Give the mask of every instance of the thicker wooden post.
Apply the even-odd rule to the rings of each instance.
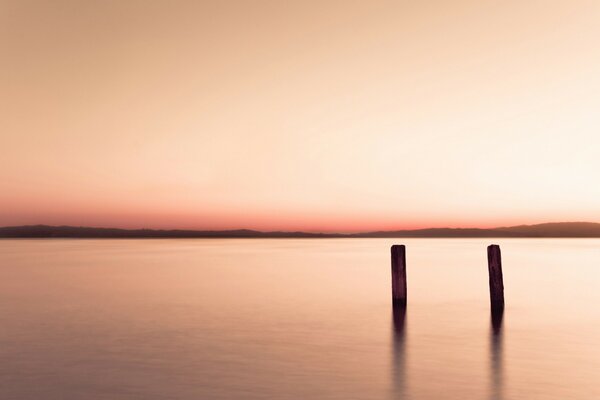
[[[504,291],[501,258],[501,254],[499,245],[490,245],[487,249],[488,262],[490,295],[491,307],[492,311],[499,311],[504,309]]]
[[[392,283],[392,295],[393,305],[395,306],[405,307],[407,302],[406,266],[405,247],[404,245],[393,245],[391,248],[391,261]]]

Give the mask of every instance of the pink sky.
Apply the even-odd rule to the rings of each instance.
[[[6,1],[0,3],[0,226],[36,223],[128,227],[220,229],[241,228],[328,231],[346,231],[449,226],[493,226],[554,221],[600,221],[600,132],[600,45],[600,2],[576,1],[510,1],[494,4],[478,1],[366,2],[196,1]]]

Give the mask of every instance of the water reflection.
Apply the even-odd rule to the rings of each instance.
[[[504,309],[496,310],[491,312],[490,351],[490,399],[495,400],[501,400],[504,398],[503,393],[503,350],[502,346],[503,342],[503,335],[502,330]]]
[[[392,379],[393,389],[393,399],[407,399],[406,386],[406,355],[405,351],[406,347],[406,306],[396,305],[393,308],[392,328],[393,332],[392,342],[393,341]]]

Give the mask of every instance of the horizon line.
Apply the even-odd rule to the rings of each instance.
[[[527,224],[508,225],[488,227],[466,226],[433,226],[417,228],[382,229],[368,230],[339,231],[331,230],[324,231],[314,230],[284,229],[264,230],[243,227],[243,228],[220,229],[202,228],[161,228],[143,227],[129,228],[110,226],[63,225],[37,224],[11,225],[0,226],[0,230],[32,228],[39,228],[58,229],[62,228],[79,229],[104,230],[114,230],[131,232],[140,231],[163,232],[212,233],[227,233],[244,232],[262,234],[299,234],[322,235],[353,235],[380,234],[398,232],[414,232],[434,230],[453,230],[457,231],[466,230],[488,231],[495,230],[545,226],[550,225],[560,225],[579,224],[600,225],[600,222],[582,221],[554,221],[550,222],[546,222]]]

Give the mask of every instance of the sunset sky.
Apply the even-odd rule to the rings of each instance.
[[[484,227],[555,221],[600,221],[600,2],[596,1],[324,1],[59,1],[0,0],[0,226],[42,223],[113,227],[350,231],[441,226]]]

